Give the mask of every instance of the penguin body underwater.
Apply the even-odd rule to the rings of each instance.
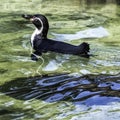
[[[49,52],[49,51],[58,53],[67,54],[78,55],[84,57],[89,57],[89,54],[88,53],[90,49],[89,44],[84,42],[77,46],[63,42],[59,41],[57,41],[50,39],[47,38],[47,34],[49,29],[49,24],[47,19],[44,15],[38,14],[32,15],[28,15],[25,14],[21,16],[26,19],[31,21],[35,26],[36,28],[31,37],[31,43],[32,47],[34,50],[34,51],[31,55],[31,59],[35,61],[39,60],[38,59],[38,56],[42,55],[42,53]]]

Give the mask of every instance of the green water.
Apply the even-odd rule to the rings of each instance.
[[[22,1],[14,0],[1,0],[0,23],[0,86],[4,85],[6,82],[10,82],[15,79],[24,77],[26,78],[38,76],[46,74],[72,73],[80,75],[89,74],[106,74],[113,75],[120,74],[120,36],[119,32],[120,28],[120,6],[116,4],[117,0],[104,2],[102,3],[98,0],[91,2],[88,0],[60,0],[45,0],[47,1],[39,0],[20,0]],[[112,104],[104,106],[96,106],[88,107],[85,105],[77,105],[75,106],[72,102],[64,101],[49,103],[41,100],[35,99],[28,101],[15,99],[15,98],[5,95],[1,91],[0,96],[0,120],[7,120],[12,119],[17,120],[21,119],[30,120],[36,119],[45,120],[90,120],[94,119],[99,120],[101,115],[103,116],[102,120],[108,119],[113,120],[113,119],[118,120],[120,115],[120,103],[116,102]],[[24,20],[20,15],[25,13],[29,14],[33,14],[40,13],[46,15],[49,21],[50,29],[48,35],[49,38],[55,38],[51,33],[68,34],[73,34],[78,31],[101,26],[105,28],[109,33],[108,37],[93,39],[80,39],[69,41],[64,41],[76,45],[77,45],[84,41],[89,43],[91,48],[90,54],[96,55],[88,59],[79,57],[80,56],[65,55],[53,53],[46,53],[42,55],[44,62],[41,58],[38,62],[34,62],[30,60],[30,51],[31,47],[29,41],[32,33],[35,27],[29,22]],[[53,66],[47,70],[46,68],[52,60]]]

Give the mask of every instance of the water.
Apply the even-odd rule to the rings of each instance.
[[[91,0],[93,1],[85,0],[73,0],[59,2],[59,0],[50,2],[49,0],[44,1],[40,0],[32,1],[23,0],[19,1],[15,0],[10,1],[8,0],[5,2],[1,0],[0,25],[0,95],[0,120],[11,120],[9,119],[18,120],[31,120],[35,119],[48,120],[94,120],[92,119],[100,120],[104,120],[108,119],[113,120],[119,120],[120,114],[120,75],[120,43],[119,39],[120,21],[119,22],[120,12],[119,0],[109,1]],[[20,15],[25,13],[33,14],[36,13],[41,13],[46,15],[49,20],[50,28],[48,37],[55,39],[56,37],[53,33],[61,35],[74,35],[80,31],[102,27],[109,33],[109,35],[101,38],[93,38],[81,39],[76,37],[71,40],[67,39],[61,40],[62,41],[77,45],[84,41],[89,43],[91,48],[90,54],[94,54],[89,58],[82,58],[78,56],[57,54],[55,53],[45,53],[38,62],[33,62],[30,58],[30,49],[31,49],[29,41],[31,35],[35,27],[29,22],[24,20]]]

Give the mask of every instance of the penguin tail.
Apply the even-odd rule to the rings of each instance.
[[[88,54],[90,50],[90,47],[88,43],[84,42],[82,43],[78,46],[79,50],[79,54],[82,56],[83,55],[84,57],[84,55],[88,56],[90,54]]]

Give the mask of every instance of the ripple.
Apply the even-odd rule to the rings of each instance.
[[[11,61],[15,61],[14,62],[18,61],[23,62],[35,62],[31,60],[29,56],[28,57],[24,56],[12,55],[2,55],[2,56]]]
[[[108,66],[120,66],[120,62],[118,62],[114,61],[116,62],[112,61],[100,60],[96,60],[96,64],[98,65],[102,65],[107,67]]]
[[[60,93],[56,94],[52,96],[45,100],[48,102],[55,102],[63,99],[64,97],[64,95]]]
[[[51,34],[55,36],[55,39],[60,40],[64,40],[62,41],[66,40],[70,41],[73,40],[87,38],[100,38],[104,37],[109,36],[109,34],[107,30],[101,26],[100,27],[94,28],[89,29],[77,32],[74,34],[59,34],[53,33]]]
[[[4,94],[8,95],[17,99],[27,100],[34,99],[39,99],[48,102],[66,101],[70,101],[74,103],[75,104],[97,105],[101,105],[110,103],[111,102],[120,102],[120,93],[119,95],[120,87],[120,75],[113,76],[111,75],[92,75],[78,76],[74,76],[67,74],[60,74],[62,75],[48,76],[39,77],[29,78],[20,78],[10,82],[3,84],[5,85],[0,86],[0,92],[4,93]],[[11,101],[10,104],[11,106]]]

